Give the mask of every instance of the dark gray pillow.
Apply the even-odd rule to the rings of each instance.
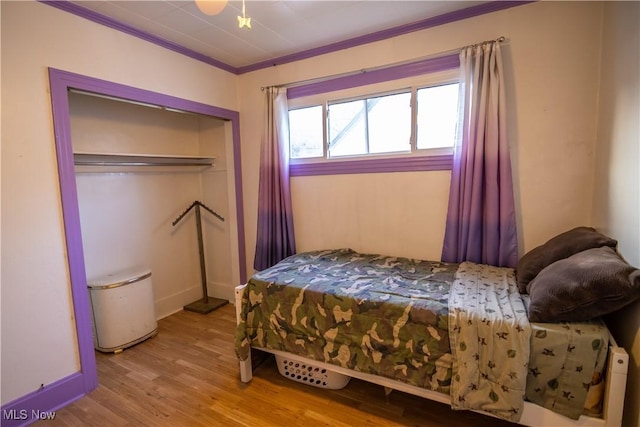
[[[611,248],[605,246],[584,251],[554,263],[542,270],[526,287],[530,295],[529,320],[537,322],[586,321],[615,311],[640,298],[640,271],[627,263]]]
[[[555,236],[544,244],[533,249],[524,255],[518,262],[516,268],[516,277],[518,288],[521,293],[526,293],[526,286],[541,270],[557,261],[568,257],[585,250],[604,246],[608,246],[614,248],[617,246],[617,241],[596,231],[590,227],[577,227]]]

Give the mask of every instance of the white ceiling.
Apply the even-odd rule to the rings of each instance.
[[[246,16],[251,18],[252,29],[239,28],[237,16],[242,14],[242,1],[231,0],[220,14],[215,16],[204,15],[191,0],[98,1],[72,0],[75,4],[94,11],[137,29],[174,43],[236,68],[254,64],[399,26],[411,23],[480,4],[487,1],[362,0],[358,1],[302,0],[288,1],[246,0]]]

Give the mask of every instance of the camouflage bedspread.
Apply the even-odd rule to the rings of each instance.
[[[448,308],[449,288],[458,265],[358,253],[347,249],[298,254],[284,260],[277,265],[254,275],[249,281],[244,296],[242,319],[236,337],[236,347],[239,359],[244,360],[248,357],[250,345],[284,351],[320,361],[363,372],[381,376],[449,394],[451,357],[448,330]]]
[[[465,392],[452,393],[452,354],[449,329],[455,330],[457,320],[450,323],[450,289],[461,265],[359,253],[346,248],[297,254],[251,277],[244,289],[235,345],[238,358],[245,361],[252,347],[278,350],[358,371],[385,377],[420,387],[452,395],[452,407],[458,406],[453,400],[466,399]],[[598,376],[602,372],[608,337],[606,327],[565,324],[558,325],[532,323],[533,332],[530,339],[529,368],[526,390],[528,399],[556,412],[574,418],[582,411],[588,379],[595,372]],[[518,359],[526,371],[506,369],[503,362],[525,355],[523,347],[502,349],[495,347],[501,359],[490,358],[488,353],[482,356],[484,367],[480,376],[494,365],[501,384],[512,388],[521,395],[521,384],[508,382],[515,372],[519,382],[527,374],[526,363]],[[503,343],[504,331],[495,329],[491,345]],[[496,297],[512,298],[516,308],[519,294],[510,294],[508,285],[504,294],[496,293]],[[476,324],[501,317],[487,311]],[[491,403],[502,395],[490,391],[484,394]],[[452,342],[461,342],[451,333]],[[468,383],[467,387],[474,388],[476,383]],[[478,330],[478,335],[490,332]]]

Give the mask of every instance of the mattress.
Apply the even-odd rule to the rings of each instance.
[[[370,254],[361,254],[349,249],[338,249],[297,254],[251,277],[245,290],[236,340],[236,349],[239,359],[246,360],[251,346],[283,351],[365,373],[377,375],[446,394],[450,394],[452,358],[449,340],[449,292],[459,266],[455,264]],[[608,338],[606,327],[595,322],[587,326],[579,325],[533,324],[526,398],[534,402],[573,418],[581,413],[592,379],[602,371]]]

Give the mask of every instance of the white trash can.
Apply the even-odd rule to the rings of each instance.
[[[91,303],[92,315],[94,348],[102,352],[119,352],[126,348],[138,343],[157,334],[157,323],[150,270],[138,269],[132,269],[89,280],[88,286]]]

